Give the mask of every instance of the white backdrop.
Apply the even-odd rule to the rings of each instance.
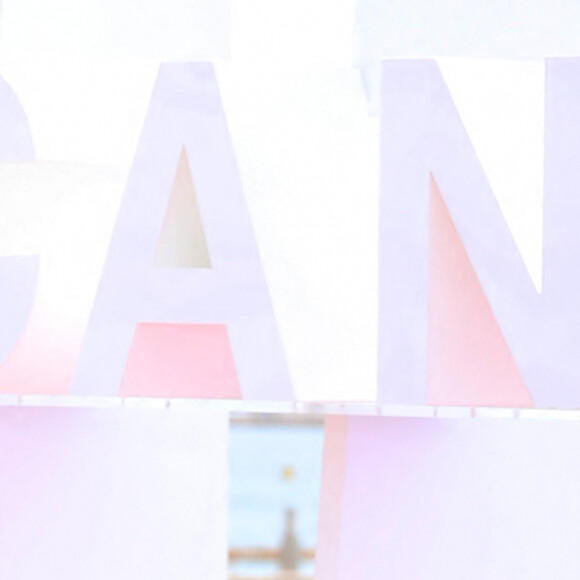
[[[208,58],[214,61],[236,154],[296,394],[302,400],[373,400],[376,395],[378,224],[378,118],[372,116],[360,71],[354,65],[378,62],[379,56],[479,56],[538,58],[548,50],[571,51],[576,47],[571,27],[576,4],[565,2],[567,19],[551,16],[540,26],[540,8],[550,12],[540,1],[525,5],[535,26],[533,37],[518,38],[523,33],[520,10],[480,5],[481,18],[468,18],[466,11],[449,0],[446,10],[434,11],[417,1],[398,10],[391,6],[389,27],[384,27],[381,10],[372,19],[372,2],[349,0],[232,0],[230,6],[225,2],[203,4],[209,28],[215,25],[216,37],[193,45],[175,42],[170,51],[157,47],[156,57]],[[124,176],[130,165],[155,78],[157,61],[139,51],[111,45],[102,32],[102,19],[82,19],[83,36],[97,40],[76,54],[79,30],[62,18],[65,3],[45,12],[40,34],[33,0],[4,0],[0,41],[0,71],[18,95],[27,110],[39,159],[116,165]],[[543,159],[543,64],[540,60],[503,62],[444,59],[440,61],[446,81],[537,287],[541,288],[541,242]],[[484,36],[486,28],[508,22],[505,35]],[[447,33],[457,11],[462,25],[453,27],[452,44]],[[59,42],[45,32],[52,27],[59,31]],[[122,2],[125,17],[131,13],[131,2]],[[175,1],[175,15],[187,4]],[[408,34],[392,35],[394,29],[408,30]]]

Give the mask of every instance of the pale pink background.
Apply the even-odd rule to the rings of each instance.
[[[580,469],[577,459],[580,452],[580,421],[449,419],[430,419],[349,417],[348,421],[327,431],[324,472],[336,472],[342,456],[345,481],[342,489],[323,475],[323,481],[318,548],[335,561],[318,561],[317,580],[384,580],[514,580],[577,579],[580,573],[577,542],[580,532]],[[338,553],[335,557],[337,513],[341,513]],[[344,448],[342,430],[346,429],[346,452]]]
[[[103,409],[27,408],[0,408],[0,580],[158,580],[225,579],[227,564],[227,414],[210,410],[198,411],[137,409]]]

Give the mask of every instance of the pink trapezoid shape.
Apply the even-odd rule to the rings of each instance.
[[[224,398],[235,399],[242,398],[226,325],[219,324],[138,323],[135,330],[120,391],[121,396],[167,397],[188,398]]]
[[[429,255],[428,390],[428,403],[436,405],[509,406],[528,407],[535,405],[523,380],[479,281],[435,180],[431,176],[430,184]]]

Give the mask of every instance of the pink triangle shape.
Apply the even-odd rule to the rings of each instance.
[[[501,331],[435,180],[431,176],[430,191],[429,243],[429,311],[428,334],[428,403],[435,405],[504,406],[530,407],[534,404]]]

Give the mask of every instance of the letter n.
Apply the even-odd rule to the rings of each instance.
[[[437,66],[434,61],[384,61],[382,67],[379,343],[379,400],[390,403],[568,407],[578,408],[580,401],[580,199],[580,65],[579,59],[550,59],[546,61],[546,86],[543,291],[538,295]]]

